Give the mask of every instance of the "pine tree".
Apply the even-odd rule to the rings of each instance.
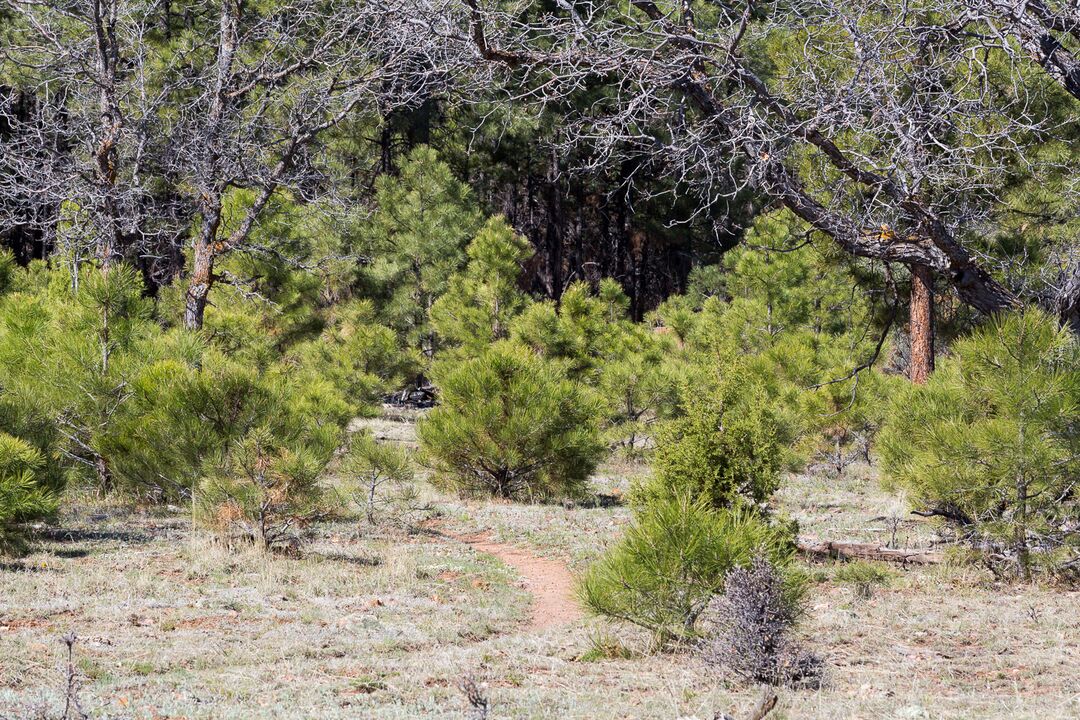
[[[527,301],[527,295],[518,287],[523,265],[533,253],[527,241],[519,235],[500,217],[492,217],[470,243],[466,252],[468,259],[465,269],[451,278],[447,292],[434,303],[431,310],[431,324],[436,333],[447,342],[460,348],[466,354],[476,353],[491,343],[508,336],[511,321],[520,313]]]
[[[791,555],[790,537],[785,530],[770,525],[757,515],[744,509],[718,510],[705,501],[678,496],[654,501],[640,508],[616,545],[587,569],[578,586],[578,593],[584,605],[596,614],[637,625],[651,632],[656,648],[670,647],[673,643],[696,640],[698,633],[698,618],[716,594],[723,589],[726,575],[736,567],[746,567],[762,552],[780,566],[786,565]]]
[[[889,484],[907,490],[918,510],[945,518],[991,547],[991,561],[1009,558],[1021,577],[1028,577],[1037,565],[1072,559],[1080,546],[1080,505],[1075,482],[1080,473],[1080,349],[1074,336],[1040,311],[1030,310],[1023,313],[1000,316],[953,346],[953,352],[925,386],[912,387],[895,397],[880,437],[884,468]]]
[[[374,525],[384,521],[407,522],[410,515],[419,509],[419,494],[414,482],[415,474],[409,457],[404,448],[392,444],[380,443],[368,433],[362,432],[353,436],[342,464],[343,473],[349,482],[349,493],[353,502],[361,511],[369,524]]]
[[[417,348],[429,360],[437,348],[436,338],[429,324],[429,315],[434,301],[448,289],[450,278],[464,265],[466,244],[478,231],[481,221],[467,187],[454,177],[450,169],[431,148],[421,147],[411,152],[398,177],[381,176],[376,185],[377,210],[367,230],[366,244],[371,263],[364,269],[364,278],[377,298],[380,319],[395,329],[410,347]]]
[[[45,463],[37,449],[19,438],[0,432],[0,554],[17,551],[23,547],[24,537],[19,525],[46,517],[57,509],[56,495],[41,480],[40,473]]]
[[[151,322],[151,305],[143,295],[140,277],[127,265],[115,265],[106,272],[86,266],[75,278],[78,286],[72,289],[69,278],[62,272],[48,272],[41,287],[8,295],[0,305],[0,376],[6,391],[24,407],[33,407],[35,414],[53,424],[64,440],[59,449],[84,475],[89,469],[102,489],[112,488],[113,480],[109,460],[97,442],[127,398],[127,381],[142,363],[148,338],[160,330]]]
[[[333,453],[301,438],[280,436],[267,427],[258,427],[248,433],[230,448],[223,464],[205,477],[200,484],[196,498],[196,516],[202,524],[217,531],[231,541],[241,539],[253,541],[268,550],[295,548],[306,528],[313,522],[329,515],[332,509],[322,478]]]
[[[439,404],[418,425],[417,432],[427,459],[435,471],[435,482],[467,495],[492,495],[505,498],[538,499],[578,493],[604,451],[598,432],[599,402],[582,385],[572,382],[558,362],[550,361],[508,341],[500,341],[472,359],[447,359],[433,367],[433,376],[439,392]]]

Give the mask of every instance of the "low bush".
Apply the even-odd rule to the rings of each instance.
[[[0,554],[16,552],[22,549],[24,544],[24,533],[19,525],[49,516],[57,509],[56,497],[43,482],[39,474],[45,462],[37,449],[19,438],[0,432]]]
[[[943,518],[987,551],[986,558],[996,570],[1026,578],[1038,567],[1058,568],[1080,557],[1080,501],[1075,480],[1080,476],[1080,345],[1070,333],[1041,311],[1029,311],[1001,316],[954,345],[952,356],[943,361],[925,386],[912,386],[895,399],[879,439],[887,485],[906,490],[918,511]]]
[[[633,624],[650,631],[657,649],[699,638],[698,619],[713,597],[723,588],[726,576],[736,567],[748,565],[756,555],[763,553],[782,567],[791,555],[791,537],[785,530],[769,524],[757,514],[743,508],[717,510],[703,499],[682,497],[655,500],[640,508],[619,542],[589,568],[579,582],[578,593],[583,604],[593,613]]]
[[[508,341],[498,342],[476,357],[462,361],[450,360],[435,365],[432,375],[439,392],[439,405],[417,424],[418,437],[437,484],[466,495],[492,495],[505,498],[540,499],[579,493],[604,451],[598,432],[598,402],[589,391],[567,378],[562,366]]]
[[[804,586],[765,557],[757,555],[748,566],[734,568],[726,575],[722,592],[710,604],[703,617],[705,637],[700,647],[705,660],[744,681],[789,686],[816,687],[821,684],[823,667],[820,658],[802,648],[793,633],[804,612]]]
[[[251,431],[231,448],[226,461],[200,483],[195,500],[196,517],[203,526],[214,530],[231,543],[238,540],[250,541],[272,550],[296,548],[304,530],[313,522],[329,516],[332,506],[321,479],[333,454],[293,437],[290,442],[262,427]]]
[[[850,585],[858,596],[865,599],[871,597],[876,587],[885,587],[892,581],[893,573],[879,564],[865,561],[853,561],[838,565],[833,574],[833,580],[838,583]]]
[[[798,422],[777,403],[772,392],[751,369],[733,360],[718,380],[700,380],[684,385],[681,394],[682,416],[661,425],[657,433],[653,462],[654,476],[634,492],[634,499],[640,503],[685,494],[702,499],[714,507],[723,508],[742,503],[757,505],[766,501],[778,487],[782,473],[793,461],[791,446],[798,434]]]
[[[348,451],[342,463],[342,471],[348,482],[348,492],[352,502],[361,512],[369,524],[373,525],[385,522],[407,524],[413,516],[422,510],[411,461],[402,447],[377,442],[369,433],[358,433],[351,439]]]

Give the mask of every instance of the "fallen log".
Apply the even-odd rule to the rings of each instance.
[[[799,551],[809,556],[848,560],[853,559],[871,560],[903,564],[928,565],[941,563],[944,559],[941,554],[922,549],[904,548],[889,548],[878,544],[836,541],[825,541],[814,538],[799,538],[796,542],[796,546]]]

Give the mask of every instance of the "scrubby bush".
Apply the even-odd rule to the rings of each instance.
[[[791,538],[786,530],[769,524],[760,515],[742,508],[717,510],[702,499],[691,499],[685,495],[669,499],[657,499],[640,508],[619,542],[589,567],[579,583],[578,594],[584,605],[596,614],[631,623],[650,631],[658,648],[668,647],[677,642],[696,640],[700,635],[697,620],[715,594],[723,588],[726,575],[735,568],[748,565],[757,554],[763,553],[781,566],[785,564],[791,552]]]
[[[1075,337],[1039,310],[999,316],[954,346],[952,356],[944,360],[925,386],[912,386],[895,399],[880,437],[884,472],[889,486],[905,489],[918,510],[942,517],[964,530],[986,547],[988,560],[1000,570],[1011,566],[1021,577],[1028,577],[1034,567],[1074,560],[1080,547],[1080,500],[1075,483],[1080,475],[1080,348]]]
[[[418,435],[425,454],[435,472],[434,482],[464,494],[484,494],[507,498],[535,499],[577,493],[604,452],[597,426],[599,403],[589,391],[568,379],[562,367],[508,341],[498,342],[476,357],[462,361],[450,360],[436,365],[432,374],[438,389],[440,404],[418,423]]]
[[[734,568],[725,576],[723,591],[712,600],[703,616],[704,637],[701,646],[703,658],[709,663],[746,682],[807,687],[816,687],[821,684],[823,665],[819,657],[803,649],[793,633],[804,612],[804,586],[798,577],[778,567],[765,556],[756,556],[748,566]]]
[[[281,438],[263,426],[253,430],[230,447],[227,459],[200,483],[195,500],[197,517],[203,526],[213,529],[231,542],[240,539],[255,542],[267,549],[296,548],[303,531],[313,522],[329,515],[332,507],[321,479],[332,456],[320,442],[310,442],[304,437]]]
[[[681,416],[662,425],[656,435],[656,447],[653,458],[653,477],[634,492],[635,499],[642,503],[684,494],[701,499],[718,509],[743,503],[758,504],[765,502],[778,487],[782,473],[795,459],[790,449],[800,431],[799,419],[777,397],[766,378],[745,362],[728,360],[720,378],[701,377],[684,385],[681,391]]]
[[[342,471],[348,482],[348,490],[351,500],[361,511],[369,524],[375,525],[385,521],[407,523],[421,508],[412,463],[403,447],[378,442],[369,433],[358,433],[351,439],[347,453],[342,463]]]
[[[0,554],[20,550],[23,544],[23,533],[18,525],[49,516],[56,510],[57,500],[55,495],[42,480],[40,475],[45,462],[37,449],[19,438],[0,432]]]

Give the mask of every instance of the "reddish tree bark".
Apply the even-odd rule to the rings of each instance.
[[[934,342],[933,277],[932,271],[928,266],[914,265],[911,268],[911,284],[909,331],[911,350],[909,377],[912,382],[918,384],[925,384],[934,368]]]

